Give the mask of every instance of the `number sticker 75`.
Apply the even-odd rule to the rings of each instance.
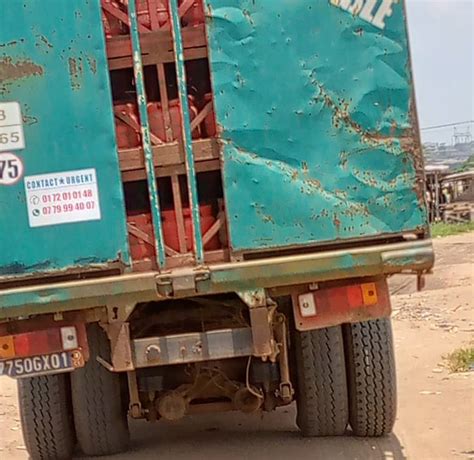
[[[21,159],[12,153],[0,153],[0,185],[12,185],[19,181],[23,175],[24,169]]]

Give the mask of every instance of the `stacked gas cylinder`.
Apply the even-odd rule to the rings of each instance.
[[[181,109],[179,99],[172,97],[163,103],[152,99],[147,104],[152,145],[157,146],[179,142],[182,137]],[[119,151],[141,148],[141,126],[137,103],[132,97],[125,101],[115,100],[114,105],[117,144]],[[153,258],[155,252],[151,214],[142,209],[132,211],[126,210],[130,236],[130,246],[133,260],[138,261]],[[168,0],[136,0],[137,16],[141,34],[160,30],[171,35],[170,17],[168,7]],[[106,39],[112,41],[129,36],[128,13],[128,0],[102,0],[102,17]],[[169,251],[183,253],[183,248],[178,239],[178,220],[175,209],[163,209],[161,213],[164,242]],[[188,29],[205,25],[205,18],[203,0],[196,0],[189,6],[190,0],[179,0],[177,4],[185,10],[181,15],[181,28]],[[213,111],[207,111],[207,115],[197,126],[193,126],[192,135],[193,140],[210,138],[216,136],[216,125]],[[188,96],[188,107],[191,122],[195,120],[201,110],[212,101],[212,94],[206,93]],[[193,237],[191,212],[189,208],[182,209],[186,252],[193,251]],[[202,234],[206,233],[216,222],[216,217],[210,204],[201,204],[200,209]],[[205,242],[205,250],[210,251],[223,247],[217,234]]]

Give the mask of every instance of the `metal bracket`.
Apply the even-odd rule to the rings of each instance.
[[[107,320],[109,324],[116,323],[122,323],[127,321],[130,316],[133,312],[136,306],[136,302],[130,303],[119,303],[115,302],[112,304],[106,304],[107,314]]]
[[[133,354],[132,354],[130,334],[130,327],[129,323],[112,323],[113,324],[102,325],[106,331],[111,343],[111,351],[112,371],[117,372],[130,371],[134,370]]]
[[[253,355],[261,358],[265,360],[269,358],[273,361],[278,353],[272,331],[273,313],[275,309],[275,304],[271,299],[267,299],[265,289],[257,289],[246,291],[240,291],[236,293],[249,308],[250,320],[252,329],[253,347]]]
[[[202,268],[197,270],[195,269],[182,270],[172,275],[168,274],[158,275],[156,278],[157,287],[159,292],[167,297],[172,297],[176,295],[183,296],[196,294],[198,291],[198,285],[199,283],[210,279],[210,271]]]
[[[249,308],[264,307],[267,305],[266,298],[266,294],[265,289],[261,288],[257,288],[259,289],[244,291],[236,291],[237,294],[241,299]]]
[[[290,379],[289,362],[288,351],[287,328],[286,317],[282,314],[277,314],[274,328],[275,332],[275,337],[278,343],[279,349],[279,353],[278,357],[280,372],[280,385],[278,391],[278,396],[287,404],[291,402],[295,392]]]
[[[136,419],[143,418],[144,414],[139,395],[137,375],[135,371],[127,372],[128,384],[129,391],[130,401],[129,409],[131,417]]]
[[[426,281],[424,272],[417,272],[417,291],[420,292],[425,288]]]
[[[181,276],[172,278],[172,288],[174,293],[177,292],[186,293],[184,292],[195,293],[196,291],[196,279],[194,274],[188,274]]]

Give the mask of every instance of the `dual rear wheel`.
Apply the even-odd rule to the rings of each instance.
[[[371,321],[334,327],[294,334],[293,353],[296,362],[297,392],[297,423],[304,436],[332,436],[344,434],[349,424],[355,436],[383,436],[392,430],[396,414],[396,381],[391,324],[389,318]],[[26,447],[32,459],[65,460],[71,459],[77,442],[84,455],[92,456],[109,455],[127,450],[129,443],[129,434],[127,420],[127,411],[122,399],[120,375],[109,372],[94,357],[100,356],[106,359],[110,356],[110,346],[106,334],[98,325],[91,325],[88,334],[91,358],[85,367],[72,373],[22,379],[18,381],[21,419]]]
[[[82,452],[88,456],[112,455],[127,450],[129,443],[129,434],[127,420],[127,410],[124,406],[121,391],[121,375],[109,372],[95,359],[98,355],[108,360],[110,353],[110,345],[105,333],[97,324],[88,327],[88,339],[91,358],[84,367],[72,373],[20,379],[18,385],[21,419],[25,444],[32,460],[69,460],[73,456],[76,442]]]
[[[304,332],[296,332],[294,338],[294,354],[297,364],[297,423],[304,436],[335,436],[345,434],[348,425],[356,436],[371,437],[383,436],[391,432],[396,418],[396,385],[395,366],[391,323],[389,317],[376,320]]]

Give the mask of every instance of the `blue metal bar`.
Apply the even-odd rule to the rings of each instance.
[[[199,202],[198,198],[197,187],[196,174],[193,155],[191,130],[185,67],[183,46],[180,22],[178,0],[169,0],[169,5],[171,20],[172,31],[174,40],[174,51],[176,67],[178,90],[181,108],[182,128],[183,141],[185,152],[185,156],[187,176],[193,228],[193,234],[196,262],[201,265],[204,261],[204,252],[201,231]]]
[[[154,237],[156,252],[156,260],[160,268],[164,267],[166,258],[161,218],[158,190],[157,185],[154,166],[152,144],[151,145],[149,122],[147,107],[147,102],[144,82],[140,40],[139,41],[138,23],[136,11],[136,0],[129,0],[128,5],[128,11],[130,23],[130,30],[132,45],[134,72],[137,97],[140,119],[142,139],[145,160],[145,164],[153,225],[154,229]]]

